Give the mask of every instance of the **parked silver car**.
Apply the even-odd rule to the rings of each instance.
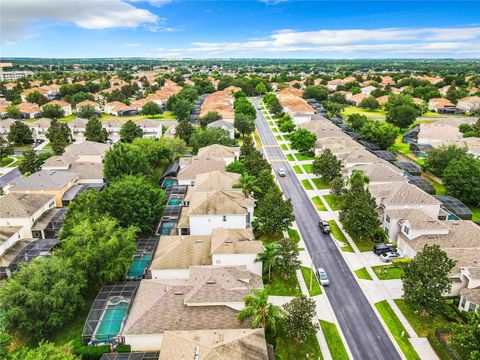
[[[317,271],[317,276],[321,285],[324,286],[329,285],[329,279],[326,272],[323,268],[318,268]]]
[[[280,177],[284,177],[286,176],[286,172],[284,168],[279,168],[278,170],[278,174]]]
[[[381,254],[380,257],[381,261],[386,262],[390,262],[392,259],[396,259],[403,258],[403,255],[400,253],[396,251],[391,251]]]

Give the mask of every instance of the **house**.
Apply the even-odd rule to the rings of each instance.
[[[87,119],[77,118],[67,123],[71,131],[73,139],[77,142],[84,142],[85,140],[86,124],[87,126],[88,121]]]
[[[449,89],[450,89],[451,85],[446,85],[446,86],[439,88],[438,91],[444,96],[446,96]]]
[[[291,115],[294,123],[298,124],[307,122],[311,120],[313,115],[316,113],[315,109],[304,99],[302,98],[303,90],[292,87],[290,87],[277,92],[277,97],[283,108],[285,112]]]
[[[381,106],[385,105],[388,101],[389,97],[389,95],[385,95],[381,96],[376,98],[376,99]]]
[[[121,335],[125,343],[130,345],[133,351],[149,351],[161,349],[165,333],[169,331],[215,330],[233,330],[250,329],[251,325],[249,321],[240,322],[237,318],[238,313],[244,306],[244,297],[249,294],[253,289],[262,288],[263,284],[260,276],[251,273],[244,267],[233,267],[195,266],[190,269],[188,280],[174,281],[146,279],[141,281],[137,291],[127,319]]]
[[[227,229],[250,228],[253,221],[254,200],[246,197],[240,190],[232,190],[228,191],[222,190],[216,190],[214,191],[195,191],[190,198],[188,206],[182,208],[181,216],[177,225],[180,234],[203,235],[210,235],[213,229],[222,228]]]
[[[118,101],[114,101],[105,104],[104,111],[105,113],[116,116],[131,116],[138,115],[138,109],[134,107],[125,104]]]
[[[461,289],[459,293],[460,294],[459,309],[465,311],[475,311],[480,308],[480,267],[465,267],[460,269],[460,281],[467,285]]]
[[[124,122],[119,119],[113,118],[102,121],[102,128],[103,128],[107,131],[109,139],[115,142],[120,140],[120,132],[121,128],[124,123]]]
[[[471,97],[466,97],[458,100],[457,107],[459,109],[465,112],[474,113],[476,113],[480,111],[480,96],[469,96]]]
[[[23,103],[27,102],[27,98],[29,94],[33,92],[37,92],[46,97],[47,95],[47,90],[37,87],[33,87],[22,91],[21,96],[21,100]]]
[[[424,80],[430,82],[430,83],[435,85],[435,84],[440,82],[443,81],[443,78],[441,77],[421,75],[422,76],[416,75],[413,76],[413,78],[418,78],[416,79]]]
[[[78,184],[103,184],[105,181],[103,175],[103,165],[101,162],[81,161],[79,156],[67,156],[63,155],[61,156],[51,156],[42,166],[42,170],[49,171],[49,170],[62,171],[69,171],[78,175]]]
[[[217,112],[221,117],[225,121],[229,122],[233,124],[234,118],[234,111],[233,107],[234,103],[234,98],[232,92],[242,90],[239,88],[230,86],[223,90],[217,91],[213,93],[208,95],[203,102],[200,108],[200,112],[199,116],[201,117],[205,116],[209,112]]]
[[[166,331],[163,338],[159,360],[191,360],[197,352],[200,359],[220,360],[224,359],[235,360],[269,360],[268,351],[266,343],[264,329],[226,329],[182,331]]]
[[[12,180],[9,192],[15,194],[45,194],[55,196],[55,204],[58,208],[64,206],[62,199],[69,189],[78,183],[78,175],[72,172],[66,171],[47,171],[43,170],[33,174],[28,177],[19,177]]]
[[[348,178],[350,177],[353,171],[362,171],[369,179],[369,184],[374,184],[395,183],[399,184],[407,181],[407,178],[403,176],[403,172],[397,168],[387,163],[379,162],[363,165],[356,165],[349,168],[345,171],[345,177]]]
[[[456,109],[454,104],[449,100],[444,98],[433,98],[429,100],[428,106],[428,110],[440,113],[444,113],[445,112],[449,110],[447,109]]]
[[[335,91],[339,85],[344,85],[344,81],[341,79],[335,79],[327,82],[327,88],[331,91]]]
[[[225,165],[228,165],[238,159],[240,154],[240,147],[236,146],[237,147],[233,147],[217,144],[211,144],[213,145],[206,146],[199,149],[198,152],[197,157],[203,159],[201,158],[206,158],[222,160],[225,162]]]
[[[10,133],[10,128],[12,124],[19,120],[13,119],[6,119],[1,121],[0,122],[0,136],[4,137],[8,136],[9,131]]]
[[[36,104],[24,102],[18,105],[18,110],[20,111],[22,120],[23,119],[31,119],[40,117],[40,107]]]
[[[194,157],[192,158],[180,158],[180,170],[177,175],[178,185],[194,185],[197,175],[214,171],[219,170],[224,170],[226,165],[225,160],[217,158]]]
[[[94,101],[88,100],[84,100],[76,105],[76,110],[77,112],[81,110],[82,107],[87,106],[92,106],[95,110],[98,114],[99,113],[101,112],[101,108],[99,103]]]
[[[144,138],[159,138],[162,136],[163,130],[163,126],[161,122],[155,120],[147,119],[142,119],[136,122],[137,127],[138,126],[142,129]]]
[[[359,106],[362,101],[370,96],[370,95],[364,94],[362,93],[353,95],[347,100],[348,103],[355,106]]]
[[[343,169],[347,169],[353,166],[364,165],[371,164],[379,161],[379,158],[370,152],[363,148],[345,152],[344,149],[337,153],[334,151],[332,151],[342,163]]]
[[[35,194],[15,193],[9,192],[8,194],[0,197],[0,228],[10,227],[19,229],[12,234],[12,238],[0,240],[0,254],[4,253],[13,243],[22,238],[33,238],[31,229],[35,222],[45,213],[49,210],[55,207],[55,199],[53,195],[41,194]],[[14,239],[13,235],[17,235]]]
[[[232,139],[234,139],[234,126],[231,122],[221,119],[208,124],[207,127],[208,128],[220,128],[225,130],[229,133],[229,137]]]
[[[162,89],[158,90],[154,93],[147,96],[146,98],[147,102],[151,101],[155,103],[161,107],[165,107],[166,104],[168,100],[171,96],[176,94],[180,92],[182,88],[182,87],[175,84],[176,85],[172,84],[162,87]]]
[[[70,104],[68,102],[60,100],[53,100],[46,104],[41,107],[42,111],[45,105],[58,105],[64,112],[64,116],[68,116],[72,114],[72,108]]]
[[[80,143],[73,143],[66,147],[63,156],[74,156],[79,159],[76,161],[102,163],[106,153],[110,147],[110,145],[91,141],[87,141]]]
[[[440,123],[431,123],[429,124],[420,124],[417,142],[420,144],[424,144],[439,145],[444,142],[449,141],[453,142],[461,140],[463,138],[463,134],[459,131],[458,127]]]
[[[375,86],[370,85],[368,86],[362,87],[361,90],[361,94],[363,94],[370,95],[373,91],[377,89]]]

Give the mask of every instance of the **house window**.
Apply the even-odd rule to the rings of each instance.
[[[404,226],[404,230],[405,234],[407,234],[408,236],[409,232],[409,227],[408,226]]]
[[[388,223],[390,223],[390,219],[389,215],[386,215],[385,221]]]
[[[227,220],[227,216],[225,215],[223,215],[223,222],[226,222]]]
[[[466,299],[464,298],[462,298],[460,307],[463,309],[465,309]]]
[[[384,229],[385,234],[388,236],[389,236],[389,230],[386,226]]]
[[[476,304],[472,303],[470,303],[468,310],[469,311],[474,311],[476,308]]]

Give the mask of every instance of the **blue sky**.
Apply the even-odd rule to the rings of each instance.
[[[357,2],[339,1],[256,1],[114,0],[1,0],[1,56],[44,57],[108,57],[211,58],[233,57],[294,58],[474,58],[480,57],[480,3],[475,1],[428,1],[424,2],[406,1],[399,2],[389,1]]]

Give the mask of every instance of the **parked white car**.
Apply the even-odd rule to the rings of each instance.
[[[284,177],[286,176],[286,172],[284,168],[279,168],[278,170],[278,174],[280,177]]]
[[[396,259],[403,258],[403,256],[401,253],[392,251],[391,252],[387,252],[380,255],[380,257],[381,261],[385,262],[389,262],[393,259]]]
[[[329,279],[326,272],[323,268],[318,268],[317,271],[317,275],[321,285],[324,286],[329,285]]]

